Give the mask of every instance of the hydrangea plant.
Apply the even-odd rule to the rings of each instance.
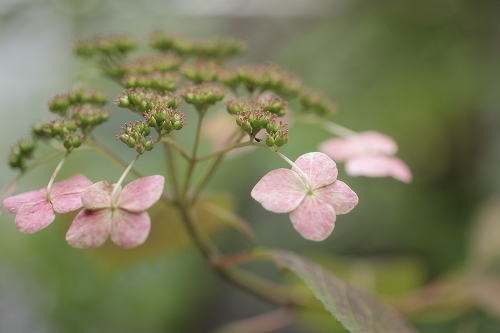
[[[140,44],[130,35],[101,36],[79,41],[75,47],[76,55],[88,61],[104,76],[122,86],[123,90],[114,100],[115,106],[136,113],[138,119],[124,125],[115,137],[136,154],[130,163],[123,161],[96,139],[92,131],[112,116],[105,106],[108,102],[108,93],[89,87],[86,80],[77,81],[76,88],[55,96],[47,104],[54,116],[52,120],[35,123],[31,129],[31,137],[18,142],[11,150],[8,159],[10,166],[20,170],[19,176],[0,193],[5,211],[16,214],[15,225],[23,233],[33,233],[50,225],[56,216],[80,209],[66,234],[68,245],[79,248],[99,248],[110,236],[112,243],[125,248],[137,247],[145,242],[150,232],[151,219],[147,211],[158,201],[175,208],[208,264],[234,284],[286,308],[315,308],[309,296],[298,297],[293,287],[279,286],[237,266],[248,261],[267,259],[296,273],[330,312],[351,332],[414,332],[393,310],[304,258],[289,252],[260,248],[235,255],[222,253],[212,239],[199,228],[201,222],[194,209],[208,199],[202,192],[226,156],[237,157],[253,148],[265,150],[291,166],[270,171],[257,182],[250,195],[266,209],[275,213],[288,213],[294,229],[307,240],[326,241],[334,228],[338,215],[349,213],[361,200],[345,179],[339,180],[336,162],[345,162],[347,175],[372,177],[391,176],[403,182],[411,181],[411,173],[407,165],[395,156],[397,145],[390,137],[373,131],[357,133],[330,120],[337,107],[328,97],[306,86],[296,75],[274,64],[228,65],[228,59],[243,52],[246,44],[238,40],[218,38],[198,41],[154,30],[149,37],[149,52],[134,55]],[[88,179],[81,173],[55,183],[64,162],[81,147],[92,149],[123,165],[123,172],[116,180]],[[280,151],[282,146],[293,143],[293,128],[287,124],[303,121],[330,132],[335,137],[319,145],[318,152],[304,152],[294,162]],[[46,161],[57,156],[62,157],[44,189],[9,196],[24,175]],[[157,146],[165,150],[167,172],[163,175],[142,175],[134,167],[135,162]],[[219,215],[238,221],[236,229],[246,237],[252,235],[251,226],[218,206]],[[188,146],[175,133],[192,125],[194,136]],[[201,154],[200,141],[204,138],[211,140],[214,148],[210,153]],[[51,155],[38,155],[37,146],[48,143],[56,149]],[[123,186],[126,175],[133,175],[136,179]],[[208,163],[209,167],[200,171],[200,163]]]

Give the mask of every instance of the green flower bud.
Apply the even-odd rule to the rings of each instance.
[[[173,123],[173,127],[175,130],[179,130],[182,129],[183,125],[182,122],[178,121],[176,121]]]
[[[168,133],[174,128],[173,124],[169,122],[163,122],[162,124],[162,128]]]
[[[267,142],[265,142],[268,147],[272,147],[274,146],[275,142],[274,138],[271,136],[267,136],[266,141]]]
[[[154,146],[154,142],[150,140],[151,141],[147,141],[144,145],[144,149],[147,151],[151,151],[152,150]]]
[[[126,143],[129,148],[133,148],[135,146],[136,142],[136,141],[133,137],[129,137]]]

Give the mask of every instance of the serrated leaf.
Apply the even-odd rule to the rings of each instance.
[[[300,277],[308,287],[314,294],[341,324],[352,333],[416,333],[416,331],[406,324],[400,316],[392,309],[368,295],[362,291],[350,286],[332,274],[316,264],[293,253],[282,251],[273,251],[274,257],[278,266],[290,270]]]

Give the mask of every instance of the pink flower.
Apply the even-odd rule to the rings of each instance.
[[[103,244],[110,235],[114,243],[122,247],[131,248],[144,243],[149,233],[151,224],[150,217],[146,211],[159,199],[163,191],[164,183],[164,176],[154,175],[135,180],[126,185],[123,189],[119,188],[112,198],[112,193],[115,185],[109,185],[105,180],[94,184],[85,190],[82,195],[82,202],[85,209],[79,212],[72,223],[66,235],[66,240],[71,246],[79,248],[94,248]]]
[[[257,201],[262,204],[265,209],[277,213],[290,213],[290,219],[295,229],[306,239],[316,241],[322,241],[330,235],[334,228],[336,215],[348,213],[358,204],[358,196],[346,184],[336,179],[338,172],[335,162],[326,155],[318,151],[301,155],[295,162],[295,166],[290,170],[282,168],[269,172],[256,184],[251,193],[252,197]]]
[[[55,218],[55,213],[65,213],[76,210],[82,207],[81,196],[83,191],[93,183],[83,175],[77,174],[63,181],[55,183],[51,187],[49,195],[46,188],[36,191],[32,191],[6,198],[3,202],[4,207],[7,212],[16,214],[15,221],[16,228],[24,233],[33,233],[47,227]]]
[[[345,169],[347,174],[351,176],[357,176],[380,177],[390,176],[405,183],[409,183],[412,179],[412,174],[408,166],[400,159],[394,156],[398,149],[396,142],[390,137],[375,131],[368,131],[347,137],[330,139],[322,143],[319,148],[333,159],[339,162],[345,162]]]

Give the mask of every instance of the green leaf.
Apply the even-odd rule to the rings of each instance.
[[[274,251],[274,258],[278,266],[288,269],[298,275],[311,290],[314,294],[341,324],[352,333],[415,333],[415,330],[406,324],[395,311],[361,291],[348,285],[343,281],[316,264],[304,258],[292,253],[283,251]]]

